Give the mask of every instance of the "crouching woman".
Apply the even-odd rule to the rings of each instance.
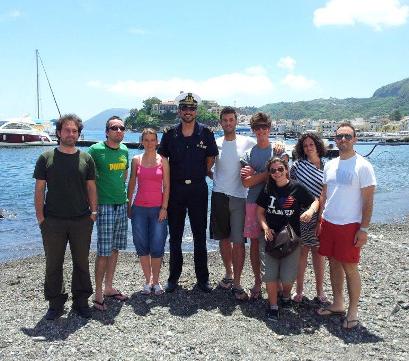
[[[260,245],[261,270],[266,287],[268,296],[269,306],[266,312],[266,317],[270,320],[278,320],[279,316],[277,297],[279,281],[282,285],[281,306],[285,307],[291,304],[290,294],[292,286],[296,278],[301,245],[299,244],[293,251],[293,252],[282,258],[276,258],[265,252],[265,247],[267,242],[274,242],[276,235],[288,224],[290,225],[298,237],[300,237],[300,221],[309,222],[313,215],[318,209],[319,203],[304,186],[297,182],[289,179],[288,174],[288,163],[282,159],[275,157],[268,161],[267,166],[269,177],[266,186],[257,199],[257,214],[260,225],[264,233],[259,239]],[[301,209],[305,209],[308,208],[305,212],[301,213]]]
[[[128,215],[131,219],[134,244],[139,257],[141,266],[145,279],[145,283],[141,291],[146,296],[152,292],[157,295],[161,294],[164,292],[159,280],[159,276],[161,265],[167,234],[167,209],[169,197],[169,162],[155,151],[158,143],[157,134],[155,130],[148,128],[143,130],[141,137],[142,144],[144,148],[144,153],[134,157],[132,161],[130,179],[128,185]],[[136,188],[136,195],[132,205],[131,199]]]

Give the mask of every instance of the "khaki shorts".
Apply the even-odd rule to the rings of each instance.
[[[286,257],[279,259],[274,258],[269,255],[265,253],[265,242],[264,235],[259,237],[259,249],[261,265],[262,280],[265,282],[274,282],[279,280],[283,283],[288,284],[292,284],[295,280],[297,276],[298,266],[300,254],[301,246],[300,246],[292,253]]]

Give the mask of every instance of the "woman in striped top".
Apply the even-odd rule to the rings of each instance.
[[[323,171],[324,165],[322,159],[326,151],[323,141],[315,133],[305,133],[299,139],[295,147],[297,159],[292,166],[290,172],[290,178],[299,182],[305,186],[316,198],[320,197],[323,184]],[[303,244],[302,250],[299,261],[298,272],[296,286],[296,292],[292,299],[296,302],[302,302],[304,297],[303,292],[304,277],[309,253],[311,249],[316,285],[316,291],[317,295],[314,299],[318,304],[326,303],[327,299],[323,289],[324,269],[324,257],[318,254],[319,241],[316,232],[319,212],[316,212],[309,223],[301,222],[301,236]]]

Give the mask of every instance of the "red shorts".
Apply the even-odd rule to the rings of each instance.
[[[320,255],[335,259],[336,260],[343,263],[358,263],[360,258],[360,248],[355,246],[354,242],[356,233],[360,227],[360,223],[354,223],[342,225],[333,224],[323,219],[321,220],[321,231],[319,237],[320,244],[318,252]]]

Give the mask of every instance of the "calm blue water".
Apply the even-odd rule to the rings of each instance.
[[[34,182],[32,175],[37,158],[48,147],[31,147],[27,148],[0,148],[0,162],[2,170],[0,184],[0,211],[5,214],[5,218],[0,220],[0,261],[24,257],[42,252],[41,236],[36,221],[33,203]],[[409,145],[399,146],[378,146],[369,158],[375,169],[378,183],[375,199],[373,222],[382,223],[390,223],[398,221],[409,214],[409,204],[408,200],[409,192]],[[192,251],[192,239],[189,226],[187,221],[184,240],[184,251]],[[84,131],[85,139],[100,140],[104,139],[104,132],[98,132]],[[373,145],[358,145],[357,149],[360,154],[365,155],[372,149]],[[132,142],[139,141],[139,133],[127,133],[125,140]],[[129,250],[133,251],[132,235],[129,230],[128,245]],[[217,242],[209,240],[208,244],[210,251],[217,248]],[[95,250],[96,233],[94,229],[92,246]],[[137,154],[140,150],[130,150],[130,156]]]

